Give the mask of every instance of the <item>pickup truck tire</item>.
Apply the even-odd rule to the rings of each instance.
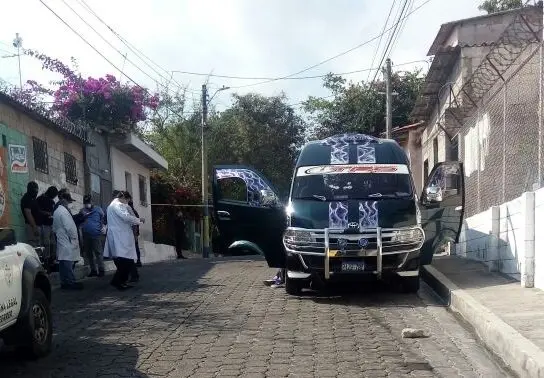
[[[303,281],[291,278],[290,279],[286,271],[285,276],[285,289],[287,294],[295,296],[300,296],[302,292]]]
[[[419,290],[420,286],[420,279],[419,275],[415,276],[399,277],[399,282],[398,280],[400,291],[404,293],[415,293]]]
[[[20,350],[26,358],[34,359],[40,358],[50,354],[52,347],[52,320],[51,305],[43,291],[38,288],[34,288],[30,304],[29,313],[21,319],[21,322],[16,331],[20,340]]]

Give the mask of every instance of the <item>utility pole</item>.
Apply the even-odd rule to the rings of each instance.
[[[386,138],[391,140],[392,134],[391,136],[392,122],[392,105],[391,70],[391,62],[390,58],[386,58],[386,65],[384,74],[385,78],[386,90]]]
[[[21,60],[20,49],[22,46],[22,39],[19,35],[19,33],[16,33],[16,36],[14,40],[13,41],[13,46],[17,48],[18,66],[19,72],[20,88],[22,91],[22,81],[21,64]]]
[[[205,130],[207,127],[207,114],[208,110],[207,89],[206,84],[202,84],[202,110],[201,133],[202,164],[202,194],[203,216],[202,245],[202,254],[203,258],[208,258],[210,246],[209,223],[208,191],[208,184],[207,151],[207,145],[205,135]]]

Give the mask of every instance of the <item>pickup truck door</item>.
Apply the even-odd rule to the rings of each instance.
[[[214,207],[214,216],[219,232],[222,249],[237,248],[255,249],[264,256],[269,266],[279,268],[284,267],[285,255],[282,241],[283,233],[286,227],[286,217],[284,207],[280,202],[277,193],[270,182],[261,174],[252,168],[239,165],[230,165],[226,166],[214,166],[212,188]]]
[[[426,265],[431,264],[433,255],[441,251],[447,242],[457,243],[460,234],[464,216],[465,192],[463,163],[456,161],[449,161],[435,164],[428,178],[419,200],[422,226],[425,232],[425,241],[421,249],[420,265]]]
[[[9,229],[0,229],[0,330],[5,328],[16,322],[21,304],[22,287],[21,274],[21,264],[22,258],[17,253],[18,246],[16,245],[13,230]]]

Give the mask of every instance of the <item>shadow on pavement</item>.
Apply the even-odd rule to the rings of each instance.
[[[82,336],[71,340],[56,338],[54,342],[54,349],[50,355],[42,359],[34,361],[29,361],[15,351],[8,350],[0,355],[0,376],[4,378],[15,377],[38,377],[43,378],[78,377],[124,376],[145,378],[149,376],[137,370],[139,354],[138,350],[134,345],[101,343],[84,336]]]
[[[79,377],[116,376],[146,377],[136,367],[149,357],[152,344],[169,334],[184,323],[189,315],[207,293],[222,286],[198,281],[214,266],[199,259],[181,261],[172,261],[145,266],[140,269],[140,282],[132,289],[120,292],[109,285],[111,273],[104,277],[83,280],[84,290],[78,292],[54,290],[52,304],[54,335],[53,341],[54,345],[51,355],[43,359],[32,361],[26,360],[6,348],[0,353],[0,377]]]

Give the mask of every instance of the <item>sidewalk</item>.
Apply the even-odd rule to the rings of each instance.
[[[455,256],[442,256],[433,258],[432,265],[423,267],[422,277],[448,304],[453,311],[459,313],[474,329],[483,342],[515,372],[521,377],[544,378],[544,290],[522,288],[519,282],[499,273],[489,272],[485,264]]]

